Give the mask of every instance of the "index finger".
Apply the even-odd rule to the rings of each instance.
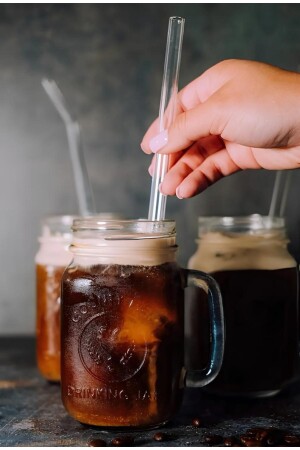
[[[234,63],[231,61],[224,61],[209,69],[182,89],[178,94],[178,105],[176,115],[195,108],[200,104],[204,102],[219,89],[223,86],[226,81],[231,77],[231,70],[227,69]],[[150,140],[159,133],[159,123],[157,118],[150,126],[145,134],[141,143],[141,147],[144,152],[150,154],[151,152],[149,145]]]

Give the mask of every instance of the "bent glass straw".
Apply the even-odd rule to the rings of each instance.
[[[177,103],[178,83],[184,26],[185,19],[180,17],[170,17],[169,22],[166,48],[163,79],[162,84],[159,113],[159,132],[166,130],[173,122],[175,115]],[[148,218],[153,221],[163,220],[165,218],[166,202],[167,197],[159,192],[159,187],[168,171],[169,155],[156,154],[155,159],[155,168],[152,180]]]
[[[78,122],[73,119],[67,108],[64,96],[54,80],[42,79],[42,85],[65,124],[74,176],[80,214],[83,216],[90,215],[95,213],[95,207],[93,193],[88,175],[82,147],[80,128]]]

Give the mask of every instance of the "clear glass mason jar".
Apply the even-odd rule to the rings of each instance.
[[[61,278],[64,271],[71,261],[73,256],[69,251],[69,246],[72,240],[72,232],[71,228],[73,221],[77,216],[66,215],[47,216],[42,220],[41,235],[38,240],[40,245],[35,258],[36,270],[36,323],[37,353],[37,362],[39,370],[43,377],[50,381],[56,382],[60,381],[60,300]],[[103,219],[116,218],[120,218],[120,214],[108,213],[103,213],[96,216]]]
[[[176,412],[181,402],[183,385],[202,386],[213,380],[220,368],[223,351],[223,318],[219,290],[213,279],[203,273],[183,270],[176,263],[176,238],[174,221],[153,222],[144,220],[120,221],[99,221],[91,220],[75,220],[73,226],[73,241],[70,249],[75,257],[64,273],[62,283],[62,359],[61,382],[63,403],[70,415],[82,423],[98,426],[120,428],[151,428],[167,422]],[[212,326],[212,351],[205,371],[186,373],[183,367],[184,352],[183,343],[184,289],[187,284],[192,285],[197,284],[208,291]]]
[[[221,394],[255,397],[271,396],[278,393],[289,383],[295,379],[299,359],[298,348],[298,270],[296,262],[289,253],[287,247],[288,242],[283,218],[272,218],[255,215],[244,217],[208,217],[199,219],[199,245],[195,254],[189,260],[188,267],[192,269],[203,270],[213,276],[220,286],[223,300],[225,322],[226,340],[223,364],[220,373],[206,390]],[[187,337],[190,348],[187,367],[198,368],[205,365],[210,345],[207,335],[207,321],[208,315],[205,298],[200,298],[204,293],[194,292],[189,300],[189,307],[191,319],[187,333]]]

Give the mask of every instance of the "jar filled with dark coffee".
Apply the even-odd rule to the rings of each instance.
[[[259,215],[253,215],[246,217],[211,217],[199,219],[199,233],[198,248],[187,264],[190,269],[204,270],[213,276],[220,286],[223,299],[226,337],[224,359],[220,373],[206,390],[221,394],[255,397],[275,395],[296,378],[299,357],[298,346],[298,270],[296,262],[287,250],[288,242],[283,218],[263,217]],[[200,369],[206,362],[210,344],[207,327],[208,314],[204,291],[193,291],[190,296],[188,307],[186,336],[190,351],[187,356],[187,367]]]
[[[201,386],[211,381],[219,371],[223,353],[223,320],[220,294],[214,280],[205,274],[181,269],[176,262],[176,237],[174,221],[149,221],[145,220],[119,221],[101,221],[94,219],[74,220],[73,229],[73,240],[70,249],[75,257],[64,273],[62,283],[62,306],[61,311],[62,353],[61,385],[64,406],[72,417],[83,423],[98,426],[119,428],[125,427],[144,428],[162,425],[172,417],[180,406],[184,384]],[[184,289],[186,285],[200,283],[210,292],[211,316],[214,343],[209,364],[205,372],[187,374],[184,368]]]

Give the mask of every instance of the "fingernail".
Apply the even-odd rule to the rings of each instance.
[[[180,190],[178,186],[176,190],[176,195],[178,199],[183,199],[182,195],[180,194]]]
[[[151,177],[152,175],[153,177],[153,173],[154,169],[152,165],[148,168],[148,171]]]
[[[159,191],[162,195],[167,196],[162,190],[162,187],[163,183],[160,183],[158,189],[159,187]]]
[[[168,130],[163,130],[163,131],[151,139],[149,143],[149,146],[152,152],[155,153],[162,149],[167,143],[168,141]]]

